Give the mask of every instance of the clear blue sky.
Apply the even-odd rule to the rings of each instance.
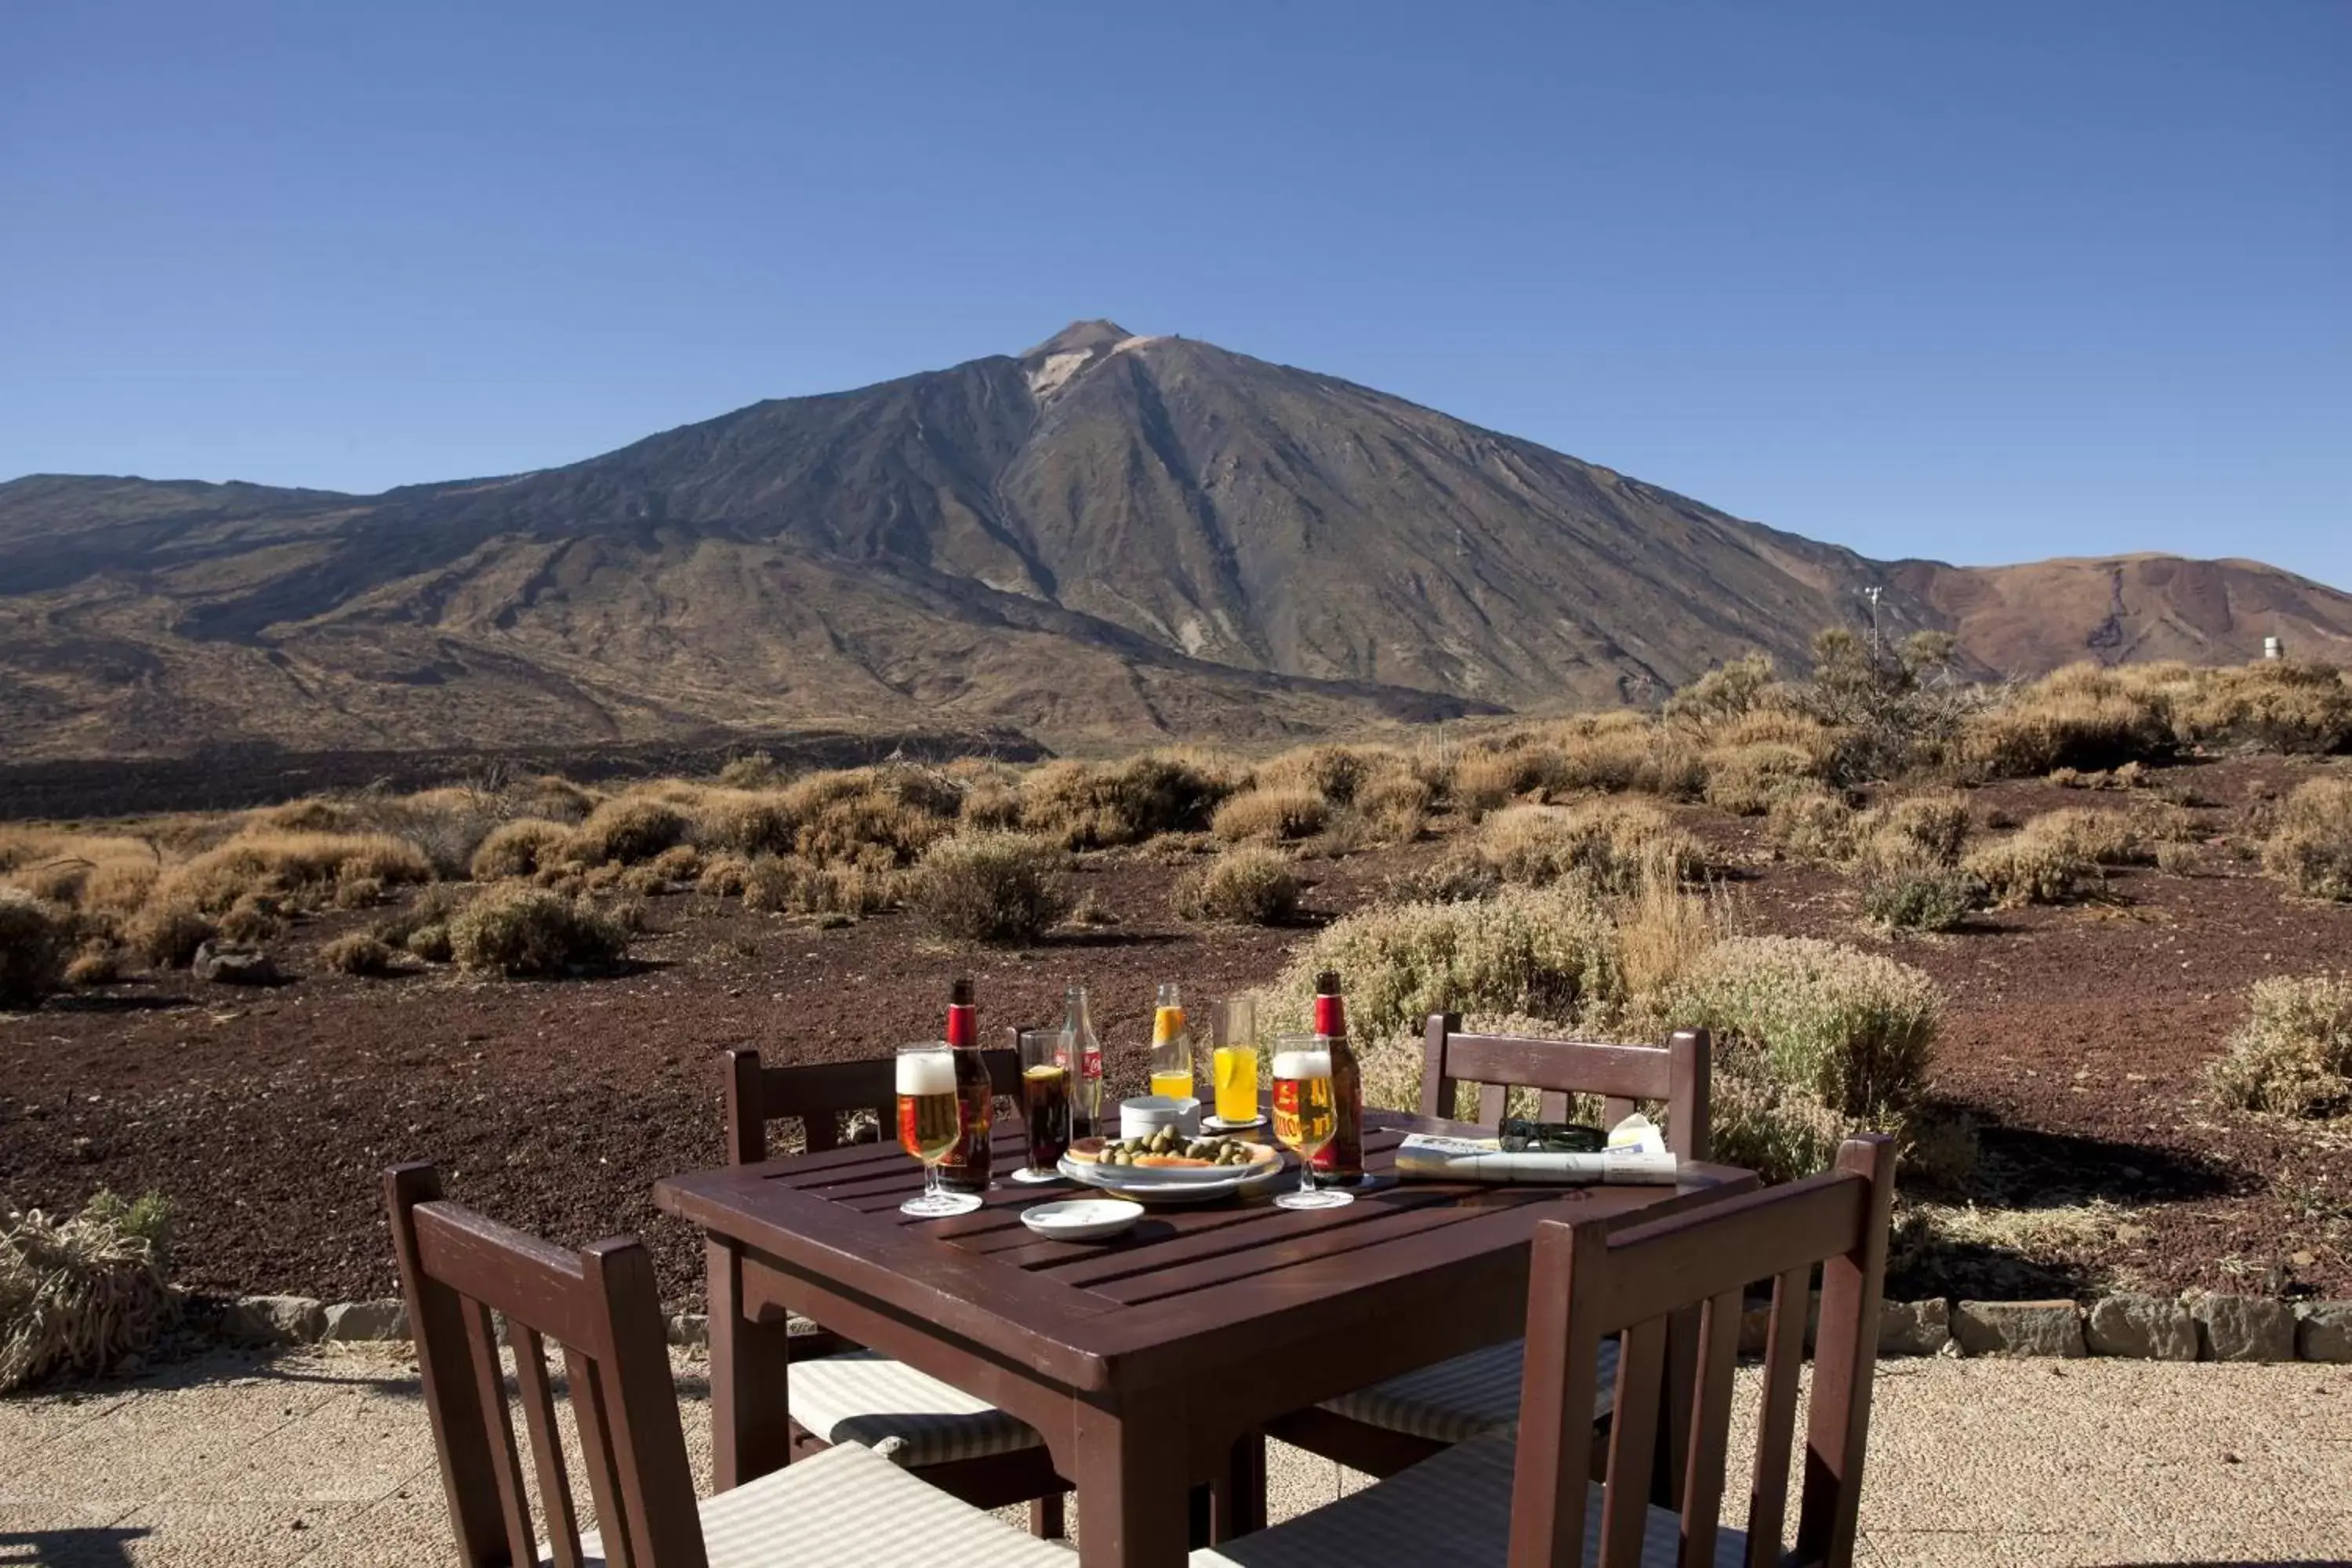
[[[2263,557],[2352,588],[2352,5],[2328,0],[1944,5],[1000,4],[234,4],[220,0],[14,0],[0,22],[0,472],[102,471],[371,489],[558,464],[763,397],[835,389],[1023,346],[1094,314],[1350,377],[1684,491],[1736,513],[1883,554],[1987,562],[2139,548]]]

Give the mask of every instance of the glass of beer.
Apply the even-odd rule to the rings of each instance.
[[[1072,1131],[1072,1069],[1064,1054],[1062,1033],[1057,1027],[1020,1030],[1018,1042],[1027,1134],[1028,1167],[1012,1173],[1012,1181],[1034,1184],[1059,1179],[1058,1163],[1070,1144]]]
[[[981,1206],[979,1195],[947,1192],[940,1184],[939,1165],[961,1139],[961,1099],[953,1054],[944,1040],[900,1047],[896,1058],[896,1093],[898,1136],[903,1150],[924,1163],[925,1193],[900,1205],[901,1212],[921,1217],[943,1217],[970,1212]]]
[[[1258,1056],[1254,997],[1245,995],[1224,1000],[1213,1013],[1213,1070],[1216,1118],[1227,1130],[1256,1125],[1260,1120],[1258,1099]]]
[[[1302,1166],[1300,1189],[1276,1196],[1276,1205],[1289,1209],[1317,1209],[1340,1206],[1354,1201],[1352,1193],[1316,1189],[1311,1161],[1336,1134],[1338,1117],[1331,1076],[1331,1057],[1328,1046],[1312,1035],[1287,1035],[1277,1037],[1272,1063],[1274,1131],[1279,1142],[1298,1153]]]

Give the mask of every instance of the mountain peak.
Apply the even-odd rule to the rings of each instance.
[[[1025,352],[1020,358],[1030,359],[1063,353],[1084,352],[1110,347],[1134,335],[1115,322],[1103,319],[1076,321],[1050,338]]]

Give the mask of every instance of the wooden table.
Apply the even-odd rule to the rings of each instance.
[[[1030,1423],[1081,1499],[1084,1568],[1181,1564],[1187,1552],[1189,1492],[1200,1482],[1247,1489],[1235,1468],[1240,1445],[1271,1417],[1523,1332],[1530,1237],[1541,1218],[1658,1217],[1754,1186],[1752,1173],[1720,1165],[1686,1165],[1677,1187],[1516,1188],[1423,1182],[1392,1183],[1338,1209],[1290,1212],[1265,1200],[1152,1210],[1120,1239],[1094,1245],[1041,1240],[1018,1222],[1023,1206],[1075,1195],[1069,1186],[999,1184],[978,1212],[938,1222],[909,1219],[896,1205],[920,1187],[920,1167],[893,1144],[871,1144],[663,1179],[654,1190],[657,1205],[702,1227],[709,1240],[714,1436],[721,1489],[771,1471],[788,1458],[784,1311],[788,1310],[926,1372]],[[1367,1168],[1389,1173],[1404,1131],[1475,1132],[1453,1124],[1368,1110]],[[1008,1128],[995,1142],[1000,1173],[1023,1163],[1021,1131]]]

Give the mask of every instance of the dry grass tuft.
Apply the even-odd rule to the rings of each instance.
[[[964,941],[1006,943],[1032,942],[1062,920],[1071,906],[1060,875],[1067,862],[1067,852],[1051,839],[1021,834],[991,833],[954,836],[933,846],[913,875],[908,904],[939,934]]]
[[[2172,727],[2181,743],[2210,750],[2253,750],[2295,753],[2320,753],[2352,750],[2352,684],[2331,665],[2281,659],[2229,668],[2185,671],[2169,701]]]
[[[122,933],[125,944],[152,966],[184,969],[192,961],[197,948],[215,934],[215,921],[191,901],[166,898],[154,900],[131,917],[124,924]]]
[[[2174,748],[2164,696],[2142,678],[2088,665],[2076,664],[2012,694],[2006,703],[1972,714],[1964,729],[1959,748],[1964,764],[1991,777],[2032,777],[2066,766],[2083,770],[2113,768],[2131,762],[2161,759]]]
[[[1238,787],[1239,778],[1213,758],[1188,752],[1154,752],[1115,764],[1093,764],[1068,760],[1048,763],[1029,773],[1022,783],[1020,824],[1027,831],[1053,836],[1071,848],[1106,847],[1139,843],[1160,834],[1205,831],[1220,804]]]
[[[2330,776],[2311,779],[2299,785],[2283,805],[2262,852],[2264,869],[2305,897],[2352,900],[2352,776]]]
[[[1774,802],[1767,814],[1767,838],[1780,854],[1800,860],[1842,862],[1852,858],[1862,841],[1865,824],[1843,797],[1824,788],[1790,794]]]
[[[2228,1039],[2222,1055],[2210,1066],[2209,1079],[2219,1099],[2234,1107],[2296,1116],[2340,1114],[2352,1110],[2352,979],[2274,977],[2258,982],[2249,991],[2250,1017]]]
[[[677,806],[644,795],[607,800],[594,807],[558,850],[543,853],[533,868],[542,868],[550,853],[562,860],[591,866],[614,862],[627,865],[648,860],[684,840],[689,828],[688,819]]]
[[[1729,902],[1712,886],[1696,895],[1685,889],[1683,870],[1667,853],[1644,855],[1633,887],[1615,908],[1620,965],[1625,991],[1632,999],[1664,997],[1711,948],[1732,933],[1735,923]]]
[[[493,887],[449,917],[446,929],[450,955],[464,968],[516,976],[559,975],[577,967],[608,963],[625,952],[628,933],[584,900],[571,899],[544,889],[509,883]]]
[[[1434,802],[1432,785],[1410,772],[1397,772],[1381,774],[1359,787],[1354,804],[1371,834],[1385,843],[1411,843],[1421,837]]]
[[[818,865],[792,857],[766,857],[744,866],[739,883],[745,908],[756,911],[805,915],[836,914],[860,918],[892,907],[904,874],[872,866]]]
[[[77,987],[95,987],[111,984],[121,978],[123,963],[123,953],[121,948],[103,942],[87,943],[66,965],[63,977],[68,985]]]
[[[1192,921],[1271,926],[1286,922],[1296,915],[1301,891],[1288,858],[1276,850],[1258,846],[1241,846],[1189,870],[1178,879],[1171,894],[1171,905],[1179,917]]]
[[[147,1352],[177,1316],[176,1302],[167,1285],[168,1209],[161,1197],[151,1194],[130,1205],[102,1189],[72,1218],[53,1222],[39,1211],[0,1211],[0,1393],[58,1374],[100,1375],[127,1355]]]
[[[415,844],[386,835],[268,830],[248,830],[164,873],[152,892],[153,900],[188,903],[209,914],[224,913],[247,896],[277,899],[295,908],[326,900],[338,880],[366,877],[387,886],[427,881],[434,876],[431,862]]]
[[[1737,815],[1756,816],[1766,814],[1777,801],[1810,787],[1819,770],[1819,761],[1807,749],[1780,741],[1766,740],[1715,746],[1702,754],[1706,775],[1703,798],[1713,807]]]

